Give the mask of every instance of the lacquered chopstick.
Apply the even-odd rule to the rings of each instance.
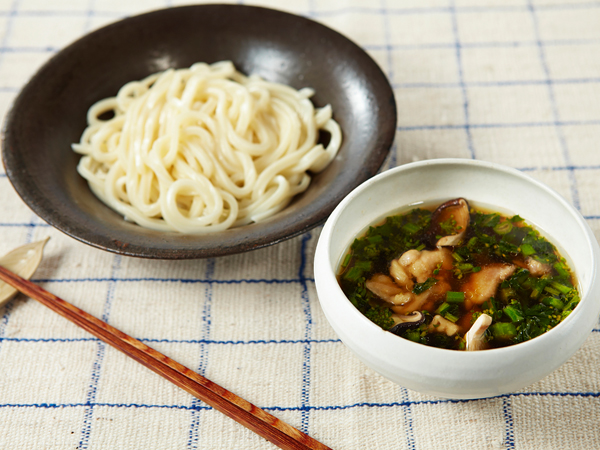
[[[331,450],[330,448],[261,409],[150,347],[45,290],[34,283],[24,279],[0,266],[0,279],[24,294],[38,301],[103,341],[114,347],[196,397],[283,449],[290,450]]]

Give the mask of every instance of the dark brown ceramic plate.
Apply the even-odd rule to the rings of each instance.
[[[388,81],[378,66],[363,50],[339,33],[306,18],[264,8],[235,5],[199,5],[161,10],[125,19],[91,33],[62,50],[40,69],[20,93],[5,121],[2,142],[3,161],[9,178],[18,193],[34,212],[50,224],[70,236],[98,248],[126,255],[162,259],[202,258],[237,253],[271,245],[300,234],[324,222],[339,201],[359,184],[376,173],[382,164],[393,141],[396,122],[396,110],[393,92]],[[79,158],[71,149],[70,144],[78,141],[86,123],[87,108],[100,99],[115,95],[122,84],[171,67],[180,68],[201,61],[210,63],[230,59],[241,72],[257,74],[268,80],[286,83],[296,88],[311,87],[316,91],[313,101],[319,106],[330,103],[344,134],[344,141],[337,157],[322,173],[315,175],[308,190],[295,198],[287,208],[266,221],[208,235],[188,235],[151,231],[128,222],[97,199],[75,170]]]

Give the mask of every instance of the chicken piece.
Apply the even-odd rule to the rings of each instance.
[[[514,260],[513,264],[529,271],[532,276],[538,277],[552,273],[552,268],[549,264],[545,264],[539,261],[532,257],[526,257],[524,261],[518,260]]]
[[[393,279],[384,274],[374,274],[365,284],[367,289],[368,289],[376,295],[387,302],[394,304],[394,299],[396,295],[406,292],[399,285],[395,283]]]
[[[465,294],[465,307],[468,311],[475,304],[480,305],[491,297],[495,295],[499,285],[503,281],[507,279],[514,273],[516,266],[505,264],[497,263],[484,267],[481,271],[470,274],[468,281],[462,285],[462,290]]]
[[[406,270],[404,266],[401,265],[399,259],[392,260],[390,267],[390,274],[398,285],[403,287],[406,290],[410,291],[414,288],[414,283],[410,275]]]
[[[422,293],[418,295],[399,286],[389,276],[382,274],[376,274],[365,282],[366,287],[372,292],[383,300],[392,305],[392,310],[396,313],[402,315],[406,315],[418,310],[429,300],[437,299],[443,295],[450,289],[450,285],[444,281],[439,281],[430,288]]]
[[[422,283],[432,276],[435,269],[439,266],[445,270],[452,270],[452,258],[450,250],[445,248],[441,248],[431,251],[426,250],[420,251],[412,249],[406,252],[398,259],[393,261],[390,268],[390,275],[396,279],[401,286],[407,279],[415,278],[418,283]]]
[[[450,290],[451,286],[446,281],[438,280],[434,285],[425,291],[418,295],[411,292],[406,292],[396,295],[393,302],[392,311],[398,314],[405,315],[422,309],[425,304],[429,302],[434,302],[442,297]]]
[[[529,271],[531,275],[538,277],[548,274],[552,271],[552,267],[550,265],[542,263],[531,257],[527,257],[525,260],[526,267]]]
[[[458,333],[459,329],[458,325],[448,320],[440,315],[435,315],[428,327],[428,332],[433,332],[444,333],[448,336],[452,336]]]
[[[438,249],[433,251],[426,251],[410,250],[406,252],[399,258],[393,261],[390,266],[390,276],[383,274],[377,274],[371,277],[366,283],[366,287],[377,296],[395,306],[391,309],[398,314],[409,314],[422,308],[428,301],[436,299],[443,295],[450,289],[450,284],[440,279],[430,288],[419,294],[412,293],[415,282],[423,283],[433,276],[434,270],[439,267],[448,270],[452,269],[452,261],[451,252],[447,249]]]
[[[465,336],[466,346],[466,350],[469,351],[481,350],[485,348],[486,345],[483,339],[483,336],[485,332],[491,324],[492,320],[491,316],[485,314],[480,315],[466,334]]]

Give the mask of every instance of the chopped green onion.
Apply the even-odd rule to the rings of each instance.
[[[420,334],[419,330],[408,330],[404,335],[404,337],[414,342],[420,342]]]
[[[530,289],[534,286],[536,282],[536,278],[528,276],[526,276],[525,279],[520,279],[519,281],[521,285],[521,287],[526,289]],[[539,290],[540,289],[536,287],[536,289],[538,289]]]
[[[569,272],[565,269],[565,267],[562,263],[558,262],[556,262],[553,266],[554,268],[557,272],[560,277],[568,278],[570,276]]]
[[[510,286],[507,284],[505,288],[504,283],[506,282],[503,282],[499,291],[500,297],[505,303],[509,303],[510,300],[515,298],[517,297],[517,293],[514,288]]]
[[[412,291],[414,294],[418,295],[424,292],[430,288],[437,282],[437,278],[429,277],[425,282],[421,283],[416,283],[413,288]]]
[[[536,253],[535,249],[529,244],[524,244],[522,245],[521,246],[521,251],[524,256],[528,256],[532,255]]]
[[[410,234],[414,234],[421,230],[422,229],[418,226],[414,224],[410,223],[407,223],[402,226],[402,229],[406,232]]]
[[[454,252],[453,251],[452,256],[457,262],[461,262],[465,259],[456,252]]]
[[[357,281],[362,275],[364,271],[354,265],[344,276],[345,279],[351,281]]]
[[[365,271],[370,271],[372,266],[372,263],[369,261],[357,261],[354,267],[360,268],[361,269]]]
[[[549,306],[551,306],[557,309],[562,311],[564,308],[564,303],[560,300],[556,298],[552,297],[544,297],[542,300],[543,303]]]
[[[560,292],[560,293],[565,294],[569,293],[573,288],[557,282],[555,281],[554,281],[550,283],[552,286],[554,288]]]
[[[449,303],[445,302],[444,302],[437,308],[436,313],[437,313],[443,316],[447,313],[448,309],[452,306]]]
[[[345,257],[342,263],[342,268],[346,268],[349,263],[351,259],[351,255],[349,252]]]
[[[503,235],[508,233],[512,230],[513,226],[511,222],[509,221],[503,221],[494,226],[493,229],[497,234]]]
[[[516,326],[512,323],[498,322],[491,325],[490,329],[493,336],[498,339],[511,339],[516,336],[517,332]]]
[[[451,303],[460,303],[464,302],[465,298],[465,296],[463,292],[459,292],[449,291],[446,294],[446,302]]]
[[[580,300],[579,296],[575,295],[571,300],[569,300],[567,304],[564,308],[565,311],[570,310],[572,310],[578,304]]]
[[[531,293],[530,298],[537,299],[545,289],[549,280],[543,278],[537,279],[532,277],[528,277],[525,283],[521,284],[524,286],[526,285],[530,287],[534,286]]]
[[[383,241],[383,236],[378,234],[374,235],[372,235],[367,237],[367,240],[371,243],[378,243]]]
[[[454,322],[458,321],[459,317],[456,316],[450,313],[446,313],[444,316],[446,319],[454,323]]]
[[[560,295],[560,291],[549,286],[547,286],[544,288],[544,292],[545,291],[552,295],[558,296]]]
[[[522,314],[518,309],[511,305],[507,305],[503,310],[506,315],[510,318],[512,322],[518,322],[524,320],[524,316]]]
[[[562,321],[563,320],[573,311],[571,310],[566,309],[562,311],[560,320]]]
[[[497,214],[496,215],[495,213],[484,216],[484,220],[482,224],[484,226],[493,227],[499,222],[500,218],[501,217]]]

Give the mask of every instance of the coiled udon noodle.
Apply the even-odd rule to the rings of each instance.
[[[184,69],[171,69],[124,85],[116,96],[99,101],[88,110],[88,124],[79,143],[71,145],[74,151],[83,155],[77,171],[87,180],[92,191],[105,203],[131,221],[150,229],[188,233],[208,233],[263,220],[284,208],[293,196],[307,189],[310,182],[308,171],[318,172],[324,169],[336,155],[342,140],[340,127],[332,118],[331,106],[315,109],[310,99],[314,92],[306,87],[298,91],[290,87],[239,73],[230,61],[211,64],[199,63]],[[327,147],[317,144],[320,129],[331,134]],[[106,121],[102,115],[113,112],[114,116]]]

